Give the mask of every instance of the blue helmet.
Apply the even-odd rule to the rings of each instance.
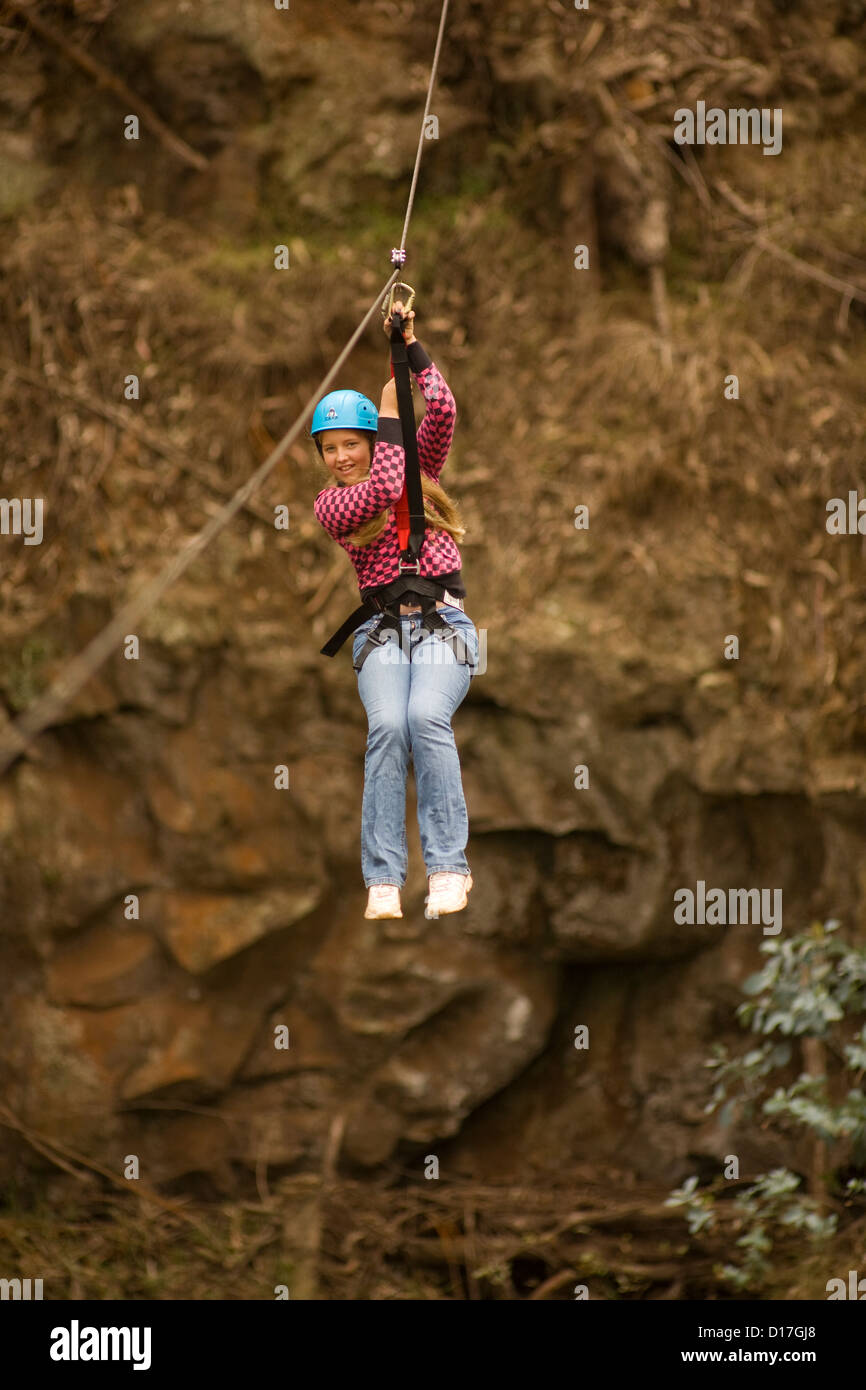
[[[315,436],[324,431],[334,429],[351,429],[376,433],[378,426],[378,412],[373,402],[359,392],[351,390],[329,392],[318,404],[314,412],[311,428],[311,434],[321,454],[321,443]]]

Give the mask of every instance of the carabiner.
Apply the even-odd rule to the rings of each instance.
[[[396,282],[391,287],[389,295],[386,295],[381,307],[384,320],[392,314],[396,298],[403,298],[397,291],[409,291],[408,301],[404,301],[404,313],[408,315],[414,303],[416,292],[412,287],[404,282]]]

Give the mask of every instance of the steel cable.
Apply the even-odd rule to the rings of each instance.
[[[401,267],[397,266],[329,371],[316,388],[290,428],[253,475],[197,534],[193,536],[163,569],[117,612],[106,626],[65,668],[48,689],[16,720],[0,732],[0,777],[37,735],[50,724],[116,648],[116,644],[133,629],[249,499],[297,437],[305,421],[340,369],[400,272]],[[400,246],[403,252],[413,206],[425,136],[425,129],[442,43],[449,0],[444,0]]]

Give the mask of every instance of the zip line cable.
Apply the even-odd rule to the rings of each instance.
[[[46,692],[0,734],[0,778],[20,753],[58,716],[65,706],[116,649],[116,644],[131,631],[246,503],[297,437],[306,419],[341,368],[401,271],[402,260],[396,267],[335,362],[308,400],[292,425],[267,458],[250,478],[201,530],[186,542],[164,569],[121,608],[102,631],[74,658]],[[443,0],[442,12],[400,247],[402,257],[414,199],[424,141],[424,133],[437,69],[449,0]]]
[[[413,206],[425,135],[425,129],[435,82],[449,4],[449,0],[443,0],[443,4],[427,93],[415,163],[401,239],[400,248],[401,254],[405,249],[406,237]]]
[[[49,724],[113,651],[116,645],[159,600],[172,583],[181,575],[244,504],[295,440],[307,416],[340,369],[399,272],[399,268],[394,271],[335,363],[311,396],[292,426],[259,468],[197,535],[186,541],[183,547],[156,577],[122,607],[111,621],[65,669],[47,692],[34,703],[18,720],[3,731],[0,743],[0,776],[4,773],[13,759],[28,746],[30,741]]]

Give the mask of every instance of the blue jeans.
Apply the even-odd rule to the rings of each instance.
[[[449,605],[437,611],[462,635],[472,658],[472,666],[458,662],[450,642],[421,629],[421,612],[399,615],[404,647],[412,653],[410,661],[393,632],[381,634],[380,645],[369,653],[358,675],[359,694],[367,712],[368,726],[361,825],[362,871],[366,888],[378,883],[405,886],[408,864],[406,829],[406,784],[410,752],[414,764],[420,837],[427,875],[440,871],[470,872],[465,853],[469,828],[457,749],[451,724],[452,716],[466,695],[478,661],[478,635],[473,623],[462,610]],[[356,629],[353,640],[353,664],[379,617],[373,616]]]

